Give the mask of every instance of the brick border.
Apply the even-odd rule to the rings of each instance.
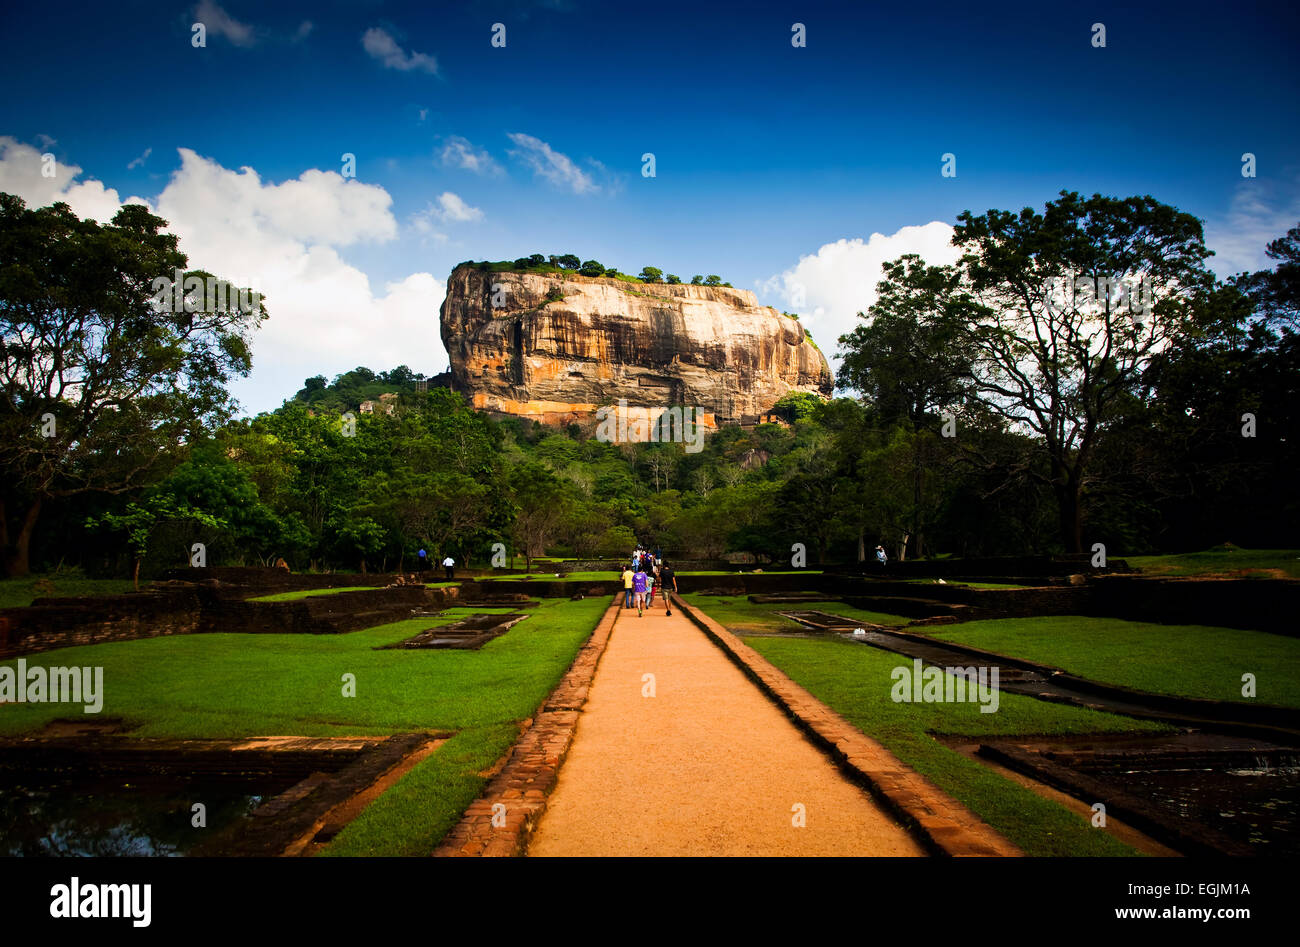
[[[676,598],[680,609],[821,749],[847,774],[899,819],[931,854],[953,856],[1019,856],[1024,853],[957,801],[903,763],[882,745],[861,732],[698,608]]]
[[[621,609],[623,594],[617,594],[556,688],[548,695],[515,744],[503,769],[499,772],[432,853],[436,857],[509,857],[523,854],[529,837],[545,810],[560,767],[573,740],[575,728],[599,662]],[[499,828],[492,826],[493,807],[504,805],[505,825]]]

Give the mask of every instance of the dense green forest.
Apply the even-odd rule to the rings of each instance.
[[[230,376],[249,369],[251,334],[266,312],[158,312],[147,303],[152,275],[187,265],[160,220],[138,206],[125,208],[110,226],[79,220],[63,205],[33,210],[5,194],[0,197],[0,294],[4,315],[0,536],[8,573],[76,564],[98,574],[148,574],[187,563],[193,543],[205,544],[208,564],[265,564],[283,556],[294,569],[390,570],[412,564],[418,547],[482,567],[498,542],[520,556],[622,557],[638,541],[662,547],[670,557],[750,554],[758,561],[789,562],[794,543],[806,546],[808,563],[855,562],[881,542],[894,557],[1068,552],[1103,542],[1111,555],[1191,550],[1227,541],[1247,547],[1293,546],[1300,517],[1293,487],[1300,436],[1294,417],[1300,361],[1296,331],[1300,226],[1269,245],[1275,268],[1222,282],[1205,276],[1199,226],[1161,204],[1065,196],[1042,214],[964,216],[957,233],[971,257],[963,267],[932,267],[908,257],[888,265],[878,301],[841,344],[843,398],[789,397],[775,407],[783,422],[719,429],[696,454],[675,443],[602,443],[591,424],[555,429],[517,419],[491,419],[406,367],[311,378],[276,411],[239,419],[223,387]],[[1179,284],[1145,317],[1114,324],[1114,347],[1093,358],[1078,339],[1035,340],[1036,327],[1010,323],[989,300],[1055,268],[1082,270],[1107,242],[1061,239],[1099,218],[1147,235],[1147,257],[1119,262]],[[395,393],[394,411],[358,412],[360,402]]]

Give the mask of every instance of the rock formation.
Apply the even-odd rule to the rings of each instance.
[[[791,390],[830,396],[834,383],[827,361],[796,320],[758,304],[753,292],[726,287],[631,283],[612,278],[589,278],[570,273],[486,272],[464,263],[452,271],[441,311],[441,335],[450,357],[452,384],[475,408],[557,424],[591,419],[598,408],[625,399],[630,406],[696,407],[699,421],[710,428],[725,423],[753,423]]]

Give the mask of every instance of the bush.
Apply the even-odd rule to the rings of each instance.
[[[655,267],[646,266],[642,270],[638,277],[648,283],[657,283],[662,281],[662,271]]]
[[[681,283],[681,279],[677,276],[673,274],[668,274],[665,278],[665,282],[668,284],[676,285]]]
[[[582,263],[578,271],[580,275],[591,277],[598,277],[604,275],[606,271],[603,265],[594,260],[589,260]]]

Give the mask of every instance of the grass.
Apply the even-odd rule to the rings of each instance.
[[[1260,578],[1300,578],[1300,550],[1248,550],[1226,544],[1202,552],[1153,556],[1123,556],[1128,564],[1146,574],[1161,576],[1199,576],[1237,574]]]
[[[264,603],[283,602],[300,600],[306,598],[355,591],[375,591],[382,590],[383,586],[352,586],[321,589],[299,590],[266,595],[247,599],[246,601]],[[458,581],[425,583],[427,588],[441,588],[459,585]]]
[[[535,571],[530,573],[514,573],[484,577],[489,580],[503,579],[508,580],[514,580],[533,579],[543,581],[601,581],[619,579],[620,573],[610,571],[580,571],[561,575],[557,578],[554,572]]]
[[[975,703],[895,703],[891,698],[893,668],[911,663],[904,657],[838,638],[816,639],[749,636],[747,643],[814,695],[970,809],[1031,856],[1121,856],[1138,854],[1131,847],[1090,826],[1088,820],[1004,777],[932,738],[931,733],[974,738],[1044,734],[1083,734],[1107,732],[1167,732],[1170,728],[1157,724],[1001,692],[997,712],[984,714]]]
[[[75,597],[125,594],[135,589],[132,580],[106,579],[89,579],[75,572],[9,578],[0,580],[0,608],[25,607],[38,597]],[[145,588],[148,582],[141,582],[141,589]]]
[[[1055,666],[1087,678],[1160,694],[1300,707],[1300,639],[1257,631],[1197,626],[1168,625],[1089,617],[1054,616],[980,621],[929,629],[932,637]],[[1242,697],[1242,674],[1254,673],[1258,692],[1254,698]]]
[[[1016,583],[974,582],[956,579],[954,580],[944,580],[947,585],[968,587],[974,589],[1018,589],[1032,587]],[[911,584],[926,585],[937,585],[934,579],[904,579],[899,581]]]
[[[805,627],[777,613],[782,611],[799,610],[816,610],[861,620],[868,623],[893,626],[906,624],[910,618],[858,609],[842,602],[776,603],[753,604],[744,596],[714,596],[697,593],[688,593],[683,596],[687,602],[704,610],[718,622],[737,632],[772,634],[807,632]]]
[[[371,650],[469,615],[509,609],[454,608],[439,617],[405,620],[343,635],[278,635],[212,634],[154,638],[56,650],[26,657],[29,666],[102,666],[105,696],[101,717],[123,718],[132,736],[208,738],[287,734],[313,736],[384,734],[414,731],[455,731],[457,735],[373,803],[332,842],[327,854],[409,855],[429,853],[487,781],[480,773],[511,747],[520,726],[558,682],[609,604],[603,597],[580,600],[547,599],[528,618],[479,650]],[[79,704],[0,704],[0,733],[8,736],[37,730],[56,718],[82,717]],[[342,696],[344,674],[355,675],[356,697]]]
[[[311,597],[335,594],[345,592],[375,590],[379,587],[372,586],[353,586],[322,589],[308,589],[271,594],[247,599],[251,602],[280,602],[293,601]]]

